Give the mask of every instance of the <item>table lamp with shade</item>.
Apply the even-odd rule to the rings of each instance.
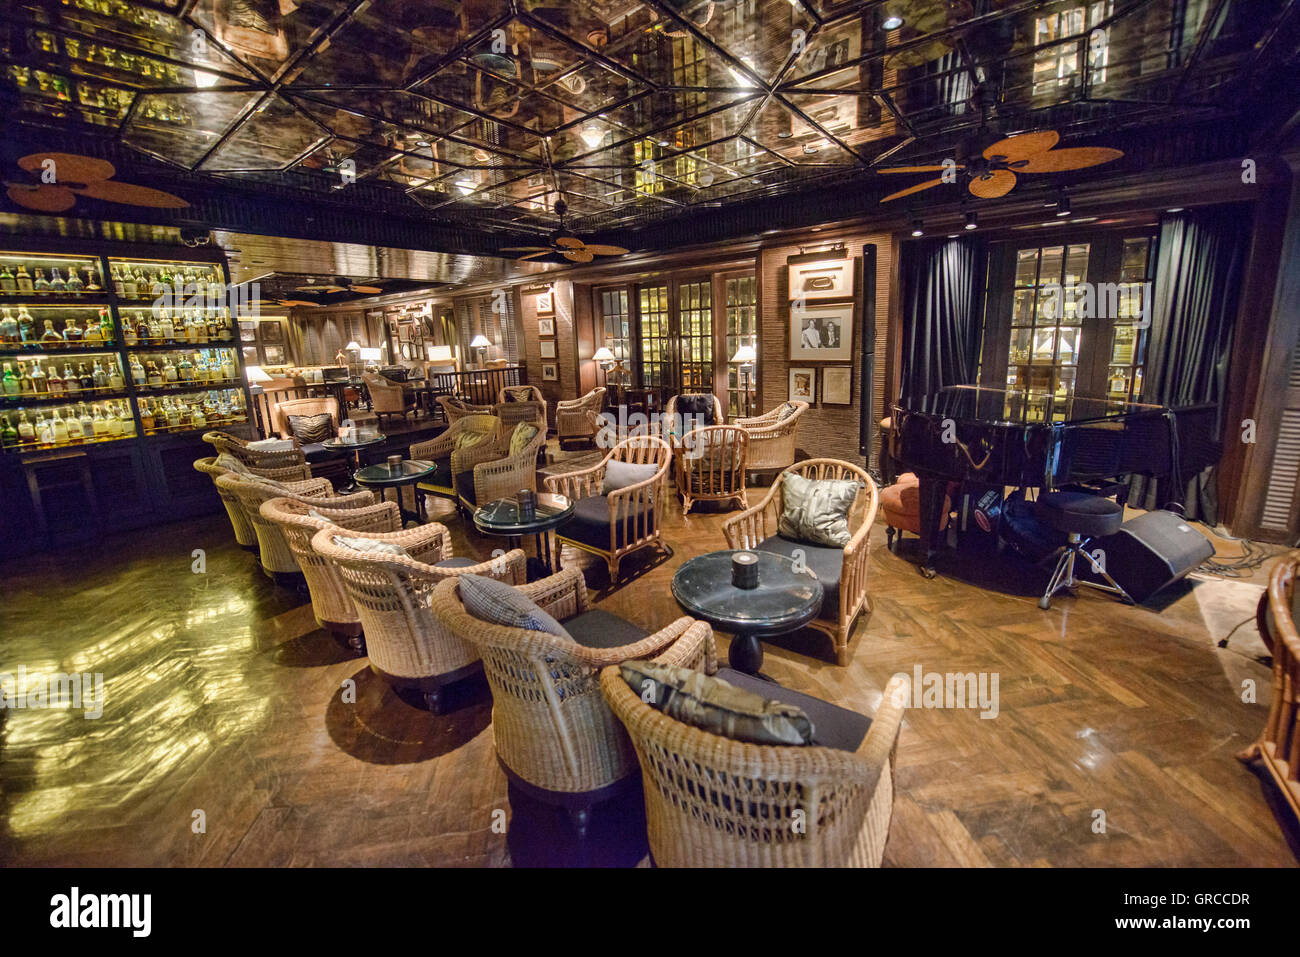
[[[337,362],[347,368],[349,377],[354,379],[356,372],[353,368],[355,360],[353,354],[359,355],[361,346],[354,340],[347,343],[338,353],[335,358]]]
[[[486,336],[480,333],[473,338],[469,347],[479,353],[479,364],[481,368],[484,364],[487,349],[491,347],[492,343],[488,340]]]
[[[607,346],[602,346],[592,355],[592,360],[598,363],[604,374],[606,387],[608,387],[608,380],[611,373],[615,372],[619,373],[616,380],[616,386],[619,391],[618,405],[623,405],[623,398],[622,363]]]
[[[757,359],[756,352],[753,346],[747,345],[741,345],[729,360],[730,364],[738,365],[741,376],[745,407],[745,417],[749,417],[751,413],[750,392],[748,383],[750,371]]]
[[[381,348],[362,348],[359,350],[360,360],[366,364],[366,371],[372,372],[377,369],[383,354]]]

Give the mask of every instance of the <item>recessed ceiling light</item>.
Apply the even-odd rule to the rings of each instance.
[[[1056,216],[1060,218],[1071,216],[1071,205],[1068,195],[1062,195],[1057,204],[1057,209]]]
[[[778,139],[788,139],[793,136],[792,132],[788,131],[782,131],[777,133]]]
[[[902,17],[896,15],[892,15],[885,18],[882,24],[883,28],[887,30],[893,30],[898,29],[903,26],[905,22]]]
[[[819,147],[810,144],[803,147],[803,152],[810,155],[815,154],[819,152]]]
[[[972,230],[976,229],[978,224],[977,219],[977,215],[975,211],[967,211],[965,218],[965,223],[964,228],[967,230]]]
[[[1176,213],[1184,211],[1184,207],[1176,207],[1174,208],[1170,208],[1165,210],[1166,213]]]
[[[918,219],[913,220],[911,234],[914,237],[919,237],[924,235],[922,220]]]

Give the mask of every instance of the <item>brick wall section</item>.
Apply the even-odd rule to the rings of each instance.
[[[821,375],[818,371],[817,401],[801,419],[798,439],[799,457],[834,457],[861,465],[865,463],[858,453],[861,398],[861,358],[863,349],[861,253],[863,244],[877,244],[876,280],[875,363],[872,413],[876,421],[884,416],[890,281],[892,267],[891,238],[888,233],[861,233],[834,237],[843,240],[855,264],[855,296],[859,304],[855,311],[852,368],[852,404],[844,406],[821,403]],[[762,251],[761,294],[762,347],[761,352],[761,411],[768,411],[788,398],[788,370],[791,365],[821,367],[840,363],[790,362],[789,334],[790,308],[786,257],[800,253],[799,246],[768,247]],[[879,435],[873,441],[871,465],[878,464]]]
[[[574,317],[573,284],[564,280],[554,283],[554,310],[556,359],[545,359],[541,357],[536,295],[519,293],[518,312],[522,326],[528,382],[540,388],[548,402],[548,417],[553,427],[555,405],[558,400],[570,398],[578,394]],[[542,364],[556,363],[560,378],[555,381],[543,381]]]

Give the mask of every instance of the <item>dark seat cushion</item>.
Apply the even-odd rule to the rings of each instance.
[[[864,739],[872,720],[865,715],[787,688],[773,682],[723,667],[719,669],[715,676],[731,684],[772,700],[797,707],[812,720],[814,731],[811,744],[851,752],[856,751]]]
[[[434,568],[458,568],[471,567],[478,564],[477,560],[464,556],[456,556],[433,564]]]
[[[793,558],[796,550],[801,550],[805,564],[814,572],[824,589],[824,598],[819,618],[837,620],[839,613],[839,592],[844,553],[842,548],[813,545],[776,536],[760,542],[757,549]]]
[[[602,609],[593,609],[562,622],[563,625],[575,642],[586,647],[607,649],[616,648],[636,642],[648,636],[649,632],[622,618]]]
[[[455,489],[458,495],[465,501],[472,505],[477,505],[473,471],[464,471],[459,473],[455,477]]]
[[[576,502],[572,518],[559,528],[559,533],[566,538],[605,551],[610,549],[610,518],[608,501],[605,496],[589,496]],[[648,531],[649,507],[637,511],[631,522],[633,539],[640,537]],[[626,516],[619,516],[616,549],[625,546],[625,529],[628,523]]]
[[[421,489],[430,489],[434,488],[443,489],[451,488],[452,478],[450,464],[450,457],[435,459],[433,463],[436,467],[436,472],[427,480],[417,484]]]
[[[1039,494],[1035,507],[1038,517],[1060,531],[1079,534],[1091,537],[1108,535],[1118,531],[1122,523],[1123,509],[1119,504],[1109,499],[1083,492],[1056,491]]]
[[[344,453],[328,449],[320,442],[315,442],[311,443],[303,443],[301,447],[305,458],[310,463],[322,462],[333,458],[343,457]]]
[[[682,394],[677,397],[676,408],[677,414],[681,416],[692,415],[696,422],[701,422],[705,425],[717,425],[714,395],[710,394]]]

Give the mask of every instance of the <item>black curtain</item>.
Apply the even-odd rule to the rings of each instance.
[[[1221,441],[1223,408],[1232,341],[1249,239],[1249,214],[1245,206],[1231,205],[1166,214],[1161,219],[1142,401],[1175,407],[1213,402],[1219,406],[1215,441]],[[1217,504],[1212,467],[1195,476],[1170,477],[1158,481],[1137,477],[1132,481],[1130,502],[1139,508],[1153,509],[1173,503],[1181,504],[1187,517],[1217,524]]]
[[[941,240],[928,240],[905,244],[901,253],[902,293],[901,393],[904,401],[912,401],[946,386],[975,383],[978,371],[987,255],[987,245],[975,236]]]

